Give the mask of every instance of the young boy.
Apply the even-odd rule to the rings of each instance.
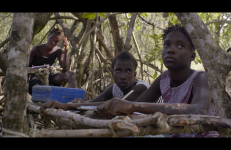
[[[135,81],[136,74],[137,62],[135,58],[128,52],[122,52],[115,57],[111,65],[113,78],[115,83],[107,88],[104,92],[99,95],[88,103],[72,103],[74,104],[67,103],[67,104],[56,102],[58,101],[51,101],[43,104],[40,108],[40,113],[43,113],[45,107],[46,108],[50,108],[50,107],[59,109],[68,110],[74,110],[78,109],[75,107],[86,106],[96,106],[100,105],[106,101],[111,99],[114,97],[119,98],[123,98],[129,91],[133,90],[133,92],[125,99],[128,101],[135,101],[137,97],[150,87],[150,85],[145,82],[141,80]]]
[[[60,66],[63,68],[62,73],[54,74],[50,73],[49,76],[49,85],[59,86],[61,85],[63,81],[68,81],[70,89],[71,88],[77,88],[77,85],[75,77],[73,72],[66,71],[67,62],[68,42],[66,38],[64,38],[65,36],[63,31],[58,28],[54,28],[49,34],[47,39],[47,43],[35,46],[31,51],[29,61],[29,67],[36,66],[44,65],[45,64],[49,64],[51,67],[55,62],[56,58],[58,58]],[[32,74],[29,81],[29,88],[28,90],[29,94],[32,94],[32,87],[37,84],[41,84],[41,81],[33,74]],[[57,46],[59,42],[60,42],[63,41],[64,51],[59,47]]]
[[[195,49],[193,44],[187,33],[183,27],[179,25],[173,25],[164,30],[164,34],[162,36],[164,40],[162,52],[162,59],[164,64],[168,70],[162,73],[152,84],[149,89],[144,92],[137,98],[135,102],[126,101],[116,98],[113,99],[109,102],[98,106],[98,111],[102,112],[101,116],[115,115],[119,115],[123,113],[129,114],[135,112],[139,112],[149,114],[153,114],[156,112],[160,112],[168,115],[179,114],[192,114],[215,115],[215,111],[214,107],[211,103],[211,97],[208,84],[207,79],[205,72],[201,71],[197,71],[190,68],[191,63],[195,58]],[[215,131],[207,132],[202,135],[209,137],[217,137],[220,135]],[[194,134],[184,134],[184,137],[201,137],[202,133],[196,133]],[[157,104],[153,103],[161,96],[162,96],[164,103],[162,104]],[[181,137],[179,133],[178,137]]]

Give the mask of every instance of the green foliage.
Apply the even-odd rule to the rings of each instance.
[[[157,78],[157,72],[155,70],[155,73],[152,78],[155,79]]]
[[[85,13],[80,17],[84,18],[88,18],[90,20],[94,18],[95,18],[96,14],[94,13]]]
[[[178,24],[176,23],[181,24],[178,20],[176,15],[173,13],[169,13],[169,19],[172,24]]]
[[[96,16],[96,14],[101,17],[106,17],[106,14],[109,14],[107,12],[99,13],[86,13],[88,12],[85,13],[80,17],[84,18],[88,18],[90,20],[95,18]]]

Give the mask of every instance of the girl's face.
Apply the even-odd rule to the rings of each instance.
[[[58,36],[54,34],[52,34],[48,36],[47,41],[47,46],[52,49],[53,47],[57,46],[62,39],[61,40],[61,36]]]
[[[178,31],[173,31],[169,33],[168,34],[165,39],[163,44],[162,55],[162,59],[165,66],[170,70],[176,70],[181,69],[185,67],[189,67],[190,69],[191,61],[193,61],[195,58],[195,51],[194,53],[192,49],[191,51],[191,44],[187,36],[182,33]]]
[[[112,73],[113,74],[113,78],[118,87],[123,91],[131,87],[133,87],[134,81],[134,77],[135,79],[136,73],[134,67],[134,63],[132,61],[128,60],[129,61],[125,60],[126,61],[117,60],[114,66],[114,69]]]

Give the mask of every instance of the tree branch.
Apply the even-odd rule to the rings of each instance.
[[[143,17],[138,14],[138,15],[140,18],[142,20],[153,27],[154,29],[155,27],[155,25],[153,23],[149,22],[143,18]],[[158,28],[163,30],[163,28],[157,27]]]
[[[84,36],[84,38],[83,36],[79,43],[80,46],[81,44],[87,36],[88,35],[92,32],[93,32],[95,28],[103,22],[104,22],[104,20],[108,18],[110,16],[114,14],[118,14],[116,13],[111,13],[107,15],[106,16],[106,17],[99,21],[95,26],[91,28],[91,30],[87,32]]]
[[[142,61],[142,63],[157,71],[161,73],[163,72],[156,66],[150,63],[145,62],[147,61]],[[137,59],[135,60],[139,61],[141,60]]]
[[[53,20],[62,19],[66,19],[79,20],[77,17],[71,16],[57,16],[49,18],[49,20]]]
[[[205,23],[205,25],[208,25],[214,23],[227,23],[231,24],[231,21],[225,20],[217,20],[213,21]]]
[[[11,37],[9,37],[6,39],[1,43],[0,44],[0,49],[7,43],[10,41]]]
[[[156,26],[154,24],[147,21],[142,17],[138,14],[138,15],[141,19],[142,20],[146,23],[150,25],[154,28]]]
[[[41,41],[38,43],[41,44],[50,31],[53,29],[56,24],[55,22],[53,25],[45,35]]]
[[[98,40],[101,44],[105,51],[107,56],[109,59],[113,59],[114,56],[108,42],[105,36],[101,30],[97,30],[97,36]]]
[[[126,41],[124,47],[124,51],[129,51],[131,49],[132,45],[130,44],[131,42],[131,38],[133,31],[136,18],[136,17],[138,13],[132,13],[132,14],[129,24],[129,28],[128,26]]]
[[[70,29],[70,32],[73,33],[74,33],[74,32],[77,27],[79,23],[79,21],[77,20],[75,20]]]
[[[139,47],[135,38],[134,33],[132,30],[132,37],[135,44],[135,45],[137,52],[140,62],[140,66],[141,72],[140,70],[141,76],[142,81],[143,79],[143,68],[142,57],[140,53]],[[127,14],[125,14],[126,18],[128,18]],[[137,14],[138,14],[138,13],[137,12]]]

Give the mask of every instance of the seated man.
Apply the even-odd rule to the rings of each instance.
[[[128,52],[122,52],[115,57],[111,65],[113,78],[115,83],[107,88],[107,89],[88,103],[83,103],[77,104],[78,103],[69,104],[71,103],[64,104],[66,103],[60,103],[54,100],[43,104],[40,109],[40,113],[42,114],[45,108],[50,108],[50,107],[59,109],[68,110],[77,110],[77,108],[75,107],[86,106],[97,106],[108,100],[112,99],[114,97],[119,98],[123,98],[123,96],[127,94],[129,91],[133,90],[133,91],[126,99],[126,100],[131,101],[135,101],[137,97],[150,87],[150,85],[145,82],[141,80],[135,81],[136,74],[137,62],[135,58]]]
[[[101,113],[101,116],[106,116],[110,115],[114,116],[119,115],[122,113],[129,114],[135,112],[150,114],[154,114],[156,112],[160,112],[168,115],[181,114],[189,114],[216,115],[214,106],[211,102],[211,96],[206,75],[204,71],[197,71],[190,68],[192,62],[195,58],[195,48],[192,42],[187,33],[183,27],[179,25],[173,25],[164,30],[164,34],[162,36],[164,40],[162,52],[162,59],[164,64],[168,70],[164,72],[158,77],[156,79],[149,88],[138,97],[135,102],[125,101],[118,98],[114,98],[110,101],[98,106],[98,112]],[[206,133],[183,134],[183,137],[218,137],[219,133],[215,131],[204,132]],[[162,104],[158,104],[154,103],[160,96],[162,96],[164,103]],[[179,135],[174,135],[177,137],[182,137],[180,133]]]
[[[69,87],[72,88],[77,88],[77,85],[75,77],[73,72],[66,71],[66,67],[68,63],[67,60],[68,44],[69,44],[66,38],[64,38],[65,36],[63,30],[57,29],[59,28],[54,28],[49,34],[47,38],[47,43],[35,46],[31,51],[29,61],[29,67],[36,66],[44,65],[45,64],[49,64],[51,67],[55,62],[56,58],[58,58],[61,68],[63,68],[62,72],[60,73],[55,74],[51,73],[49,75],[49,85],[60,86],[64,81],[69,83]],[[32,94],[32,87],[37,84],[41,84],[41,81],[33,74],[32,74],[29,80],[29,88],[28,90],[29,94]],[[59,47],[57,46],[59,42],[60,42],[63,41],[64,51]]]

